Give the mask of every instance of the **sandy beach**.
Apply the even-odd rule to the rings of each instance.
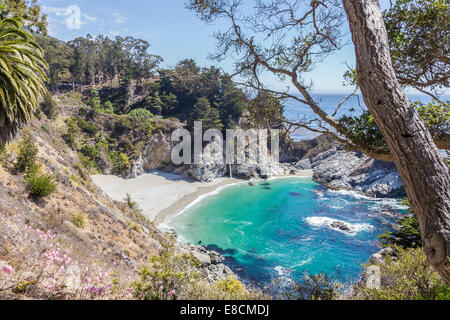
[[[122,202],[128,193],[143,211],[149,220],[153,221],[157,226],[164,222],[167,217],[183,210],[201,196],[213,192],[222,187],[232,184],[245,182],[249,181],[239,179],[229,178],[222,178],[213,182],[203,183],[174,174],[157,171],[153,171],[145,174],[135,179],[123,179],[119,177],[110,175],[93,175],[92,179],[111,199]],[[312,176],[312,172],[306,171],[296,177]]]

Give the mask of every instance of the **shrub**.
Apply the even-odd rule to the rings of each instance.
[[[82,154],[87,157],[88,157],[94,161],[95,162],[96,162],[100,155],[100,153],[98,149],[97,149],[95,145],[93,145],[86,143],[81,150]]]
[[[33,139],[30,133],[26,131],[24,131],[23,137],[18,146],[18,154],[16,162],[14,165],[13,171],[16,173],[23,173],[27,172],[29,168],[33,166],[35,163],[38,150],[34,143]]]
[[[47,127],[49,126],[43,125],[42,124],[41,129],[47,133],[48,134],[50,134],[51,133],[49,128]]]
[[[113,172],[116,174],[122,174],[129,168],[130,164],[128,157],[123,153],[122,153],[117,152],[113,154],[112,160],[113,168]]]
[[[414,213],[413,213],[408,200],[404,198],[403,204],[409,207],[409,215],[401,218],[397,222],[401,227],[394,231],[387,231],[379,236],[378,237],[385,246],[399,245],[405,248],[412,248],[419,247],[423,245],[420,234],[419,224],[417,218]]]
[[[137,204],[136,202],[132,200],[131,195],[127,193],[126,198],[123,200],[125,200],[127,204],[130,209],[135,209],[137,208]]]
[[[91,124],[84,119],[79,117],[76,117],[76,120],[78,125],[80,129],[86,133],[94,136],[97,131],[98,130],[96,126]]]
[[[79,126],[75,117],[73,117],[66,120],[67,128],[67,132],[62,136],[65,141],[70,147],[75,148],[76,148],[76,144],[77,138],[81,133]]]
[[[72,223],[77,227],[83,229],[85,228],[87,224],[88,218],[86,214],[81,212],[76,212],[72,214]]]
[[[46,174],[39,174],[38,172],[34,172],[28,175],[26,179],[28,182],[28,186],[30,190],[30,195],[36,198],[40,198],[48,196],[56,190],[56,185],[54,176]]]
[[[90,169],[95,169],[97,167],[95,163],[90,157],[80,154],[79,156],[81,163],[85,168]]]
[[[149,260],[151,264],[148,268],[144,267],[141,271],[141,280],[134,282],[131,286],[133,290],[133,294],[135,298],[146,300],[174,300],[178,299],[201,300],[217,300],[260,299],[263,295],[259,292],[247,290],[240,281],[233,277],[226,278],[214,283],[210,283],[202,279],[198,271],[199,265],[198,261],[190,255],[177,255],[172,253],[164,252],[159,256],[153,257]]]
[[[145,109],[141,108],[133,110],[129,113],[128,114],[129,117],[132,118],[140,120],[147,120],[153,118],[153,114],[149,111]]]
[[[46,115],[49,119],[54,119],[56,115],[57,111],[57,105],[56,103],[49,92],[48,92],[44,95],[44,99],[42,103],[41,104],[41,109]]]
[[[380,268],[381,278],[381,287],[372,289],[366,288],[360,289],[356,296],[357,299],[371,300],[431,300],[442,299],[450,297],[450,289],[443,281],[429,264],[425,255],[423,248],[414,248],[404,249],[401,247],[396,247],[396,252],[395,256],[387,257],[383,263],[376,264]]]
[[[0,142],[0,164],[6,162],[10,156],[10,155],[7,149],[7,145]]]
[[[234,276],[227,276],[229,277],[219,280],[216,284],[217,288],[225,292],[231,296],[238,297],[244,297],[249,294],[248,293],[243,284]]]
[[[88,102],[87,104],[90,106],[95,110],[100,108],[101,104],[101,100],[99,96],[99,93],[97,89],[92,89],[91,92],[91,97]]]
[[[334,300],[340,298],[342,295],[342,290],[345,286],[334,278],[326,274],[319,274],[313,275],[305,274],[302,280],[286,283],[285,279],[278,279],[269,286],[268,290],[272,292],[272,295],[278,299],[287,300]]]
[[[109,101],[106,101],[100,111],[107,114],[114,114],[114,108],[113,104]]]
[[[141,233],[142,230],[141,227],[133,222],[129,222],[129,225],[128,223],[129,228],[139,233]]]

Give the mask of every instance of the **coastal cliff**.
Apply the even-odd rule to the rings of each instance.
[[[373,197],[382,198],[396,198],[405,196],[405,192],[399,175],[393,163],[384,162],[370,158],[360,153],[345,150],[330,138],[324,137],[319,137],[312,140],[288,144],[281,150],[280,160],[296,160],[277,164],[270,156],[263,157],[259,162],[249,160],[246,164],[232,165],[232,173],[233,177],[245,179],[258,178],[264,179],[275,176],[286,175],[295,175],[304,170],[313,170],[315,180],[324,184],[332,189],[351,190]],[[228,165],[218,163],[215,151],[217,147],[214,142],[205,146],[203,161],[199,164],[175,166],[171,161],[171,152],[173,145],[168,134],[159,132],[152,136],[145,147],[142,153],[134,163],[127,178],[135,178],[146,171],[159,170],[189,177],[201,182],[210,182],[230,174]]]

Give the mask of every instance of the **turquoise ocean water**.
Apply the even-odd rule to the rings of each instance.
[[[223,254],[234,271],[242,277],[255,283],[268,283],[271,279],[282,276],[300,280],[305,272],[311,274],[326,273],[346,282],[356,280],[362,269],[361,264],[366,263],[370,256],[379,250],[380,245],[376,237],[389,227],[394,218],[385,212],[402,213],[405,209],[398,201],[389,199],[371,199],[352,192],[329,190],[309,178],[286,178],[259,182],[253,188],[245,183],[229,186],[197,202],[175,217],[169,223],[178,233],[184,241],[194,244],[200,243]],[[344,222],[351,230],[346,232],[333,229],[330,225],[337,221]]]

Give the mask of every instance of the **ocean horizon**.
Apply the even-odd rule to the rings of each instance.
[[[305,121],[317,118],[316,116],[309,106],[294,100],[290,99],[285,102],[285,110],[284,114],[286,118],[293,121],[297,121],[301,120]],[[327,92],[312,94],[312,97],[318,102],[319,106],[329,114],[333,114],[337,106],[350,93],[340,92]],[[357,115],[361,114],[362,108],[366,108],[362,95],[358,94],[357,96],[353,96],[342,105],[335,118],[339,118],[345,115]],[[301,128],[294,132],[291,136],[295,141],[308,140],[313,139],[320,134]],[[413,102],[420,101],[424,103],[428,103],[432,102],[432,98],[428,95],[416,93],[407,93],[408,98]],[[450,101],[450,94],[445,94],[440,97],[444,100]]]

